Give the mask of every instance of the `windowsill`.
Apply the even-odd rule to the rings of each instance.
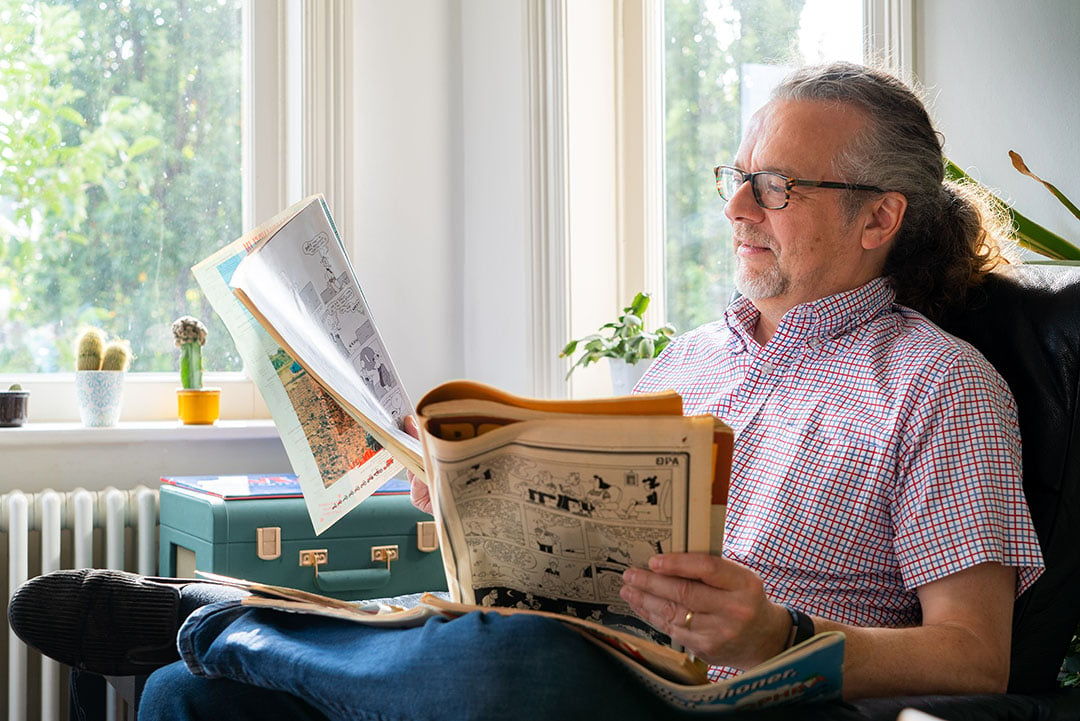
[[[248,420],[220,420],[212,425],[185,425],[177,421],[142,421],[120,422],[115,426],[104,428],[88,428],[77,422],[30,422],[20,427],[0,428],[0,447],[20,446],[53,445],[60,443],[100,444],[146,442],[166,442],[211,440],[217,442],[278,439],[278,432],[273,421],[269,419],[252,419]]]
[[[108,487],[129,488],[142,485],[153,487],[165,476],[235,475],[253,473],[292,473],[292,465],[272,420],[250,420],[220,420],[214,425],[186,426],[175,420],[125,421],[109,428],[88,428],[77,422],[31,422],[16,428],[0,428],[0,493],[17,489],[32,492],[50,488],[61,492],[81,488],[100,490]]]

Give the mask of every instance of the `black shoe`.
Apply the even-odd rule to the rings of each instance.
[[[9,602],[8,617],[10,626],[20,639],[46,656],[78,669],[109,676],[141,675],[179,659],[175,636],[187,614],[181,612],[181,588],[193,581],[147,577],[114,570],[80,569],[58,571],[30,579],[17,589]]]

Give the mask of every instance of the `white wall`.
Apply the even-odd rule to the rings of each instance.
[[[1080,245],[1080,223],[1039,184],[1012,169],[1007,150],[1018,151],[1035,173],[1054,184],[1075,202],[1080,202],[1080,177],[1076,172],[1080,150],[1080,3],[1074,0],[916,0],[915,70],[934,98],[933,109],[940,130],[944,133],[949,157],[1012,202],[1028,217]]]
[[[454,310],[452,320],[462,333],[464,348],[462,375],[520,393],[532,393],[533,371],[530,319],[531,242],[528,197],[531,186],[528,63],[529,54],[526,33],[526,3],[519,0],[462,0],[460,35],[461,101],[459,164],[462,253],[457,262],[463,285],[460,306]]]
[[[356,192],[352,238],[345,239],[360,282],[398,370],[414,401],[436,382],[465,374],[462,319],[461,120],[460,3],[437,0],[407,0],[400,2],[366,2],[354,4],[356,84],[355,151]]]
[[[501,0],[402,0],[395,2],[367,2],[354,5],[357,104],[354,165],[358,172],[354,238],[348,240],[358,276],[403,380],[414,400],[442,380],[467,377],[523,392],[530,392],[528,304],[529,254],[526,200],[528,145],[526,78],[527,49],[524,39],[524,2]]]

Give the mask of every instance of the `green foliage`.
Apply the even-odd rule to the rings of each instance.
[[[1074,634],[1068,647],[1067,653],[1062,666],[1060,677],[1060,684],[1064,687],[1080,687],[1080,629],[1078,629],[1078,633]]]
[[[729,40],[712,21],[717,17],[712,0],[666,0],[665,7],[666,186],[666,281],[669,318],[681,328],[691,328],[718,317],[733,292],[734,263],[730,229],[712,179],[712,167],[733,160],[741,138],[741,87],[743,71],[750,63],[800,63],[795,47],[804,0],[731,0],[731,12],[740,32]]]
[[[581,345],[582,354],[571,366],[567,374],[567,379],[576,368],[586,366],[603,358],[620,359],[631,365],[643,359],[656,357],[668,344],[676,331],[675,326],[668,323],[651,332],[644,329],[643,316],[651,300],[650,293],[639,292],[631,303],[615,321],[603,324],[599,332],[568,342],[560,353],[559,358],[571,357]]]
[[[189,267],[241,233],[239,2],[235,0],[136,0],[114,3],[0,0],[0,86],[6,94],[0,113],[0,265],[0,371],[53,372],[72,367],[75,329],[88,323],[129,339],[139,351],[133,370],[170,371],[174,361],[168,341],[170,319],[186,314],[209,318],[217,337],[229,337],[190,274]],[[208,368],[237,371],[242,365],[231,343],[220,343],[206,358]]]

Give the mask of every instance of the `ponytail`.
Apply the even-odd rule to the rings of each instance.
[[[892,283],[899,303],[916,309],[931,319],[939,319],[947,310],[963,303],[969,290],[979,285],[985,274],[1008,260],[1002,254],[999,238],[1005,237],[1008,225],[1004,215],[979,186],[968,182],[946,181],[940,185],[938,196],[938,211],[923,227],[905,226],[901,230],[886,261],[883,273]]]

